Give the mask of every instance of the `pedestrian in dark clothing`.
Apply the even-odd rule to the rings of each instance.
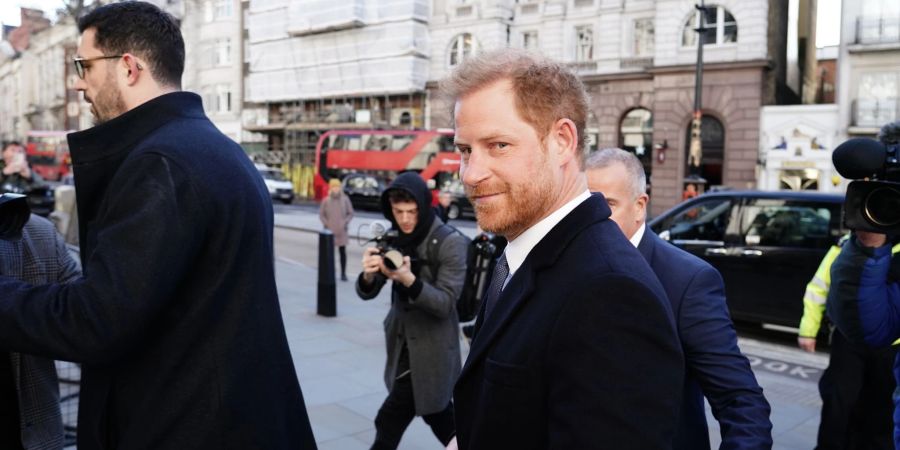
[[[438,202],[436,206],[434,206],[435,213],[440,220],[444,223],[449,223],[450,218],[449,216],[450,208],[452,201],[452,195],[447,191],[440,191],[438,194]]]
[[[891,395],[895,386],[891,370],[896,348],[872,348],[862,343],[855,343],[847,339],[839,329],[830,326],[830,352],[829,364],[818,382],[822,405],[816,450],[867,449],[893,449],[893,432]],[[804,314],[800,324],[798,343],[805,351],[814,352],[820,325],[827,308],[826,301],[831,285],[831,268],[847,242],[842,238],[824,257],[812,280],[808,283],[804,297]]]
[[[0,439],[0,448],[31,450],[61,450],[65,442],[62,418],[60,408],[59,385],[55,364],[52,359],[15,352],[1,352],[0,357]],[[33,214],[25,225],[20,240],[0,240],[0,272],[3,276],[37,285],[49,283],[66,283],[77,279],[81,272],[52,223]]]
[[[706,262],[664,241],[646,227],[646,206],[649,199],[646,193],[646,176],[642,164],[634,154],[620,149],[604,149],[589,155],[586,161],[586,173],[590,190],[604,195],[612,212],[611,218],[619,225],[625,235],[646,259],[663,285],[675,316],[675,321],[686,362],[684,393],[679,424],[673,446],[673,450],[692,450],[711,449],[704,405],[705,396],[719,425],[723,449],[766,449],[772,447],[770,407],[752,371],[748,360],[739,349],[735,330],[726,304],[724,283],[719,273]]]
[[[833,374],[822,378],[820,385],[824,403],[826,395],[830,396],[833,407],[827,409],[823,407],[822,420],[844,425],[837,430],[819,430],[819,448],[891,448],[888,438],[888,425],[885,420],[893,409],[893,447],[900,449],[900,361],[900,352],[890,346],[900,340],[900,284],[897,280],[897,268],[900,261],[897,236],[854,230],[849,239],[845,242],[831,267],[831,283],[826,302],[826,312],[836,328],[832,336],[832,353],[828,371]],[[885,145],[900,145],[900,120],[882,126],[878,139]],[[894,384],[887,377],[888,360],[894,356],[893,370]],[[889,404],[891,388],[893,391],[893,408]],[[870,415],[880,412],[880,417]]]
[[[274,277],[273,210],[262,178],[242,149],[207,120],[199,96],[180,91],[185,49],[177,21],[148,2],[111,3],[92,10],[78,21],[82,37],[74,63],[78,78],[75,87],[84,93],[98,126],[68,136],[75,174],[83,277],[71,283],[36,286],[0,276],[0,348],[82,363],[78,427],[79,450],[120,449],[138,450],[195,449],[305,449],[316,448],[284,330]]]
[[[399,175],[381,197],[382,210],[398,237],[390,244],[404,255],[402,262],[390,270],[377,247],[366,248],[362,261],[363,271],[357,279],[356,289],[361,299],[368,300],[376,297],[389,278],[393,283],[391,289],[391,308],[385,320],[387,359],[384,376],[389,393],[375,418],[376,436],[372,449],[393,449],[397,447],[406,428],[415,416],[421,416],[444,446],[455,436],[454,411],[450,396],[461,367],[458,318],[455,306],[465,278],[467,242],[463,236],[441,229],[447,226],[437,221],[430,204],[431,196],[426,184],[418,174],[409,172]],[[430,245],[437,245],[436,261],[428,261]],[[445,237],[437,243],[438,233]]]

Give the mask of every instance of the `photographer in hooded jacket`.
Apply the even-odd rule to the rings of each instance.
[[[381,196],[382,212],[393,226],[377,245],[365,249],[362,261],[363,270],[356,282],[357,293],[364,301],[376,297],[389,278],[392,282],[390,310],[384,322],[386,337],[387,357],[384,380],[389,393],[375,418],[376,436],[372,449],[393,449],[397,447],[404,431],[416,415],[422,417],[445,447],[455,435],[454,412],[451,400],[453,387],[461,368],[458,321],[456,303],[462,289],[466,271],[467,239],[458,233],[446,233],[431,206],[431,193],[423,179],[416,173],[408,172],[397,177]],[[427,261],[429,245],[437,245],[436,261]],[[403,255],[390,263],[388,258],[397,251]]]
[[[827,300],[827,311],[836,327],[849,342],[879,349],[888,349],[894,340],[900,338],[900,256],[894,256],[892,250],[897,244],[897,236],[859,230],[855,230],[832,265],[831,272],[831,286]],[[879,140],[890,151],[900,143],[900,120],[884,126],[879,134]],[[893,396],[894,446],[900,449],[900,392],[895,388]],[[900,379],[900,359],[894,359],[894,380]],[[845,217],[860,213],[851,211],[845,203]],[[844,174],[839,164],[839,158],[835,156],[836,167]],[[880,217],[886,211],[871,211]],[[886,181],[898,181],[888,176]],[[866,166],[865,160],[857,165]],[[852,166],[846,160],[843,165]],[[848,189],[848,200],[852,195]]]

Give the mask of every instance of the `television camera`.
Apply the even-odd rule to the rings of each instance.
[[[833,163],[836,169],[843,177],[853,180],[848,186],[843,211],[843,223],[847,228],[892,235],[900,234],[900,143],[885,144],[876,140],[865,138],[854,138],[846,141],[837,147],[832,154]]]

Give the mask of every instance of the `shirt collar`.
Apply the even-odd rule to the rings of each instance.
[[[543,219],[526,230],[514,240],[510,241],[507,246],[505,252],[509,269],[509,277],[511,277],[520,267],[530,252],[543,238],[547,234],[564,218],[579,205],[590,197],[590,192],[586,190]]]
[[[646,223],[642,223],[642,224],[639,228],[630,239],[629,239],[633,246],[637,248],[641,241],[646,230]]]

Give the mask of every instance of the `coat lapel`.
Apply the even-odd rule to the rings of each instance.
[[[604,198],[596,193],[583,202],[557,224],[531,251],[520,268],[516,271],[499,297],[490,318],[483,318],[484,308],[480,312],[476,327],[477,332],[459,379],[462,379],[485,354],[499,334],[510,322],[515,313],[525,305],[535,289],[534,280],[537,273],[554,264],[571,241],[583,230],[593,224],[608,219],[610,211]]]
[[[646,226],[644,234],[641,239],[638,246],[639,251],[647,262],[649,264],[651,263],[655,249],[657,238],[655,240],[656,236],[650,228]]]

